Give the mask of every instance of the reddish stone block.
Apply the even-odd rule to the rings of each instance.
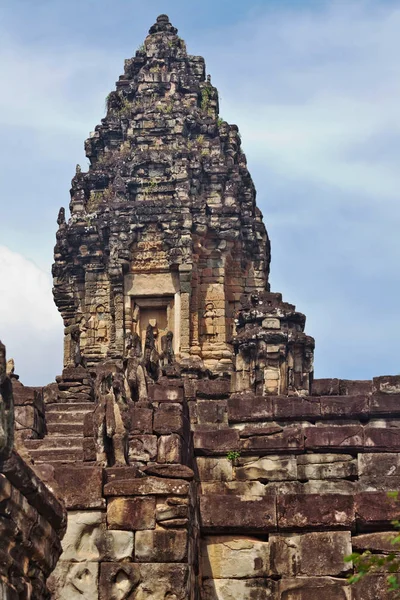
[[[248,422],[264,420],[271,420],[273,417],[273,397],[267,396],[256,396],[253,394],[245,392],[241,394],[235,394],[230,397],[228,401],[228,418],[229,422]]]
[[[99,466],[88,466],[72,465],[74,466],[64,465],[54,467],[54,477],[59,487],[60,495],[64,501],[67,508],[71,510],[95,508],[99,508],[104,506],[105,502],[102,496],[102,491],[103,469]]]
[[[202,379],[197,382],[197,397],[212,398],[225,398],[229,396],[230,392],[230,379],[218,379],[212,380],[206,379]]]
[[[164,403],[157,408],[154,414],[154,432],[161,434],[168,434],[175,433],[183,435],[184,431],[184,417],[182,407],[182,405],[177,403]],[[187,424],[186,430],[188,427],[188,422]]]
[[[96,461],[96,450],[94,438],[92,438],[86,437],[88,438],[83,438],[83,458],[84,462],[91,462]]]
[[[151,434],[153,431],[153,409],[145,408],[136,406],[131,408],[130,413],[130,422],[131,426],[130,433],[133,434]]]
[[[161,529],[157,530],[149,530],[137,532],[135,536],[135,561],[145,563],[158,563],[185,562],[187,559],[188,535],[186,530],[176,530],[170,529],[164,530]]]
[[[352,396],[348,395],[346,396],[334,396],[322,397],[320,398],[321,412],[321,417],[330,417],[337,418],[345,416],[346,417],[359,417],[368,416],[369,412],[369,396],[363,395],[356,395]]]
[[[346,527],[351,528],[355,521],[355,517],[354,500],[352,496],[348,496],[341,494],[279,494],[277,500],[277,516],[279,529],[317,529],[323,527],[334,529],[338,527],[342,528]]]
[[[389,498],[386,492],[361,492],[355,495],[355,502],[357,525],[360,530],[364,530],[379,526],[387,527],[391,522],[399,517],[399,506],[397,501],[393,498]]]
[[[360,478],[368,477],[369,478],[396,477],[400,476],[400,453],[366,453],[358,455],[359,474]]]
[[[238,430],[230,429],[218,429],[220,430],[204,431],[195,431],[193,437],[195,450],[202,454],[208,455],[217,454],[226,454],[230,451],[239,449],[239,434]]]
[[[312,396],[316,396],[337,395],[339,394],[339,379],[330,379],[325,378],[323,379],[314,379],[312,383],[311,392]]]
[[[192,480],[194,477],[194,473],[192,469],[187,466],[180,464],[153,464],[146,466],[143,470],[146,474],[155,476],[160,477],[181,479]]]
[[[157,436],[153,435],[135,435],[130,438],[129,443],[129,459],[132,461],[142,461],[146,462],[151,461],[155,461],[157,456]]]
[[[255,436],[240,440],[240,444],[239,447],[241,451],[268,451],[268,453],[293,452],[298,452],[304,450],[304,434],[300,427],[292,426],[287,426],[282,432],[278,432],[270,435],[261,436]]]
[[[312,426],[304,428],[305,442],[305,449],[321,449],[328,448],[347,449],[351,448],[358,449],[364,447],[364,428],[360,425],[323,425],[319,426]]]
[[[339,394],[352,396],[357,395],[370,395],[372,392],[372,380],[340,380],[339,385]]]
[[[387,393],[377,392],[372,395],[370,399],[370,414],[374,416],[380,415],[385,416],[394,416],[400,414],[400,393]]]
[[[155,510],[156,506],[156,501],[154,496],[150,497],[118,498],[112,498],[107,503],[107,524],[109,529],[117,529],[132,531],[150,529],[154,529],[156,524]]]
[[[198,400],[196,404],[196,412],[197,418],[196,422],[200,424],[209,424],[226,423],[228,422],[227,415],[227,400]]]
[[[364,577],[356,584],[352,585],[352,600],[395,600],[399,596],[394,592],[389,592],[387,582],[387,574],[372,574]]]
[[[150,476],[137,479],[122,480],[118,480],[108,483],[104,486],[104,496],[130,496],[153,495],[176,495],[178,496],[187,495],[189,491],[189,484],[187,481],[175,479],[171,480]]]
[[[95,439],[94,438],[94,433],[93,416],[93,412],[89,412],[84,416],[83,427],[83,433],[84,437],[91,438]]]
[[[212,495],[200,497],[200,509],[201,527],[203,531],[216,533],[217,532],[242,532],[250,533],[276,531],[276,499],[275,492],[272,491],[263,496],[249,496],[249,497],[233,495]]]
[[[381,427],[365,426],[365,446],[377,450],[381,450],[387,452],[400,451],[400,428],[390,427]]]
[[[309,418],[313,419],[320,416],[321,412],[319,398],[307,397],[309,398],[301,397],[273,397],[273,417],[277,419],[305,419]]]

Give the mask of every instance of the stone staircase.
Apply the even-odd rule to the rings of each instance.
[[[46,412],[47,434],[43,439],[25,440],[25,446],[31,457],[37,464],[44,463],[68,463],[81,462],[83,459],[83,439],[84,421],[86,414],[92,411],[94,407],[93,402],[87,402],[81,403],[76,402],[72,403],[55,403],[46,406]]]

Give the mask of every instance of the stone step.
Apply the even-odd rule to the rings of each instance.
[[[60,448],[78,449],[82,449],[83,437],[75,437],[51,436],[47,436],[43,439],[31,440],[25,440],[24,445],[29,450],[43,449]]]
[[[69,424],[83,424],[86,415],[89,411],[64,412],[59,411],[58,412],[48,413],[46,415],[46,421],[47,425],[52,424],[62,423]]]
[[[78,424],[74,423],[49,423],[47,426],[48,434],[55,434],[63,436],[63,435],[74,436],[78,436],[83,435],[83,422]]]
[[[30,450],[29,453],[32,459],[37,463],[69,462],[78,462],[83,461],[83,451],[80,449],[74,449],[63,448],[59,449],[42,449]]]
[[[74,402],[70,403],[55,403],[46,405],[46,417],[49,413],[58,412],[71,412],[73,413],[78,411],[81,412],[88,412],[94,409],[95,404],[91,402],[77,403],[79,402]]]

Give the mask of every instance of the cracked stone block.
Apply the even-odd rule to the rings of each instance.
[[[297,456],[298,474],[299,480],[309,480],[342,479],[353,478],[357,476],[357,461],[351,455],[341,454],[309,454]]]
[[[105,513],[98,511],[71,511],[68,515],[68,521],[66,534],[62,542],[63,553],[60,560],[77,562],[88,561],[97,561],[102,559],[101,546],[104,538],[105,526]]]
[[[298,577],[294,578],[282,579],[279,583],[279,594],[275,597],[280,600],[352,600],[351,590],[346,581],[342,579],[337,579],[325,577],[313,577],[305,578]],[[375,596],[373,600],[378,600]],[[366,600],[366,598],[361,599]]]
[[[314,532],[297,535],[292,533],[277,535],[271,535],[269,539],[270,543],[271,568],[274,575],[291,577],[304,575],[313,576],[322,576],[326,575],[339,576],[344,574],[351,570],[351,564],[344,561],[344,557],[352,553],[351,531],[331,531],[329,532]]]
[[[270,573],[269,549],[270,549],[269,543],[248,536],[232,535],[227,536],[206,536],[201,542],[201,571],[204,578],[219,579],[261,577],[267,577]]]

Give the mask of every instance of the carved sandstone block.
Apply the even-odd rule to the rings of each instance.
[[[266,577],[270,574],[269,557],[269,543],[248,536],[234,535],[226,536],[207,536],[202,539],[201,544],[201,570],[203,577],[214,579],[246,578],[259,577]]]
[[[400,476],[400,454],[396,453],[367,453],[358,455],[358,462],[359,476],[362,477],[376,478],[389,477],[396,477]]]
[[[270,456],[261,458],[247,457],[238,459],[235,469],[235,478],[238,480],[258,480],[263,482],[272,481],[293,480],[297,479],[297,467],[296,458],[292,456],[285,457],[275,456]]]
[[[135,435],[130,438],[129,443],[129,461],[144,461],[146,462],[155,460],[157,455],[157,437],[154,435]]]
[[[158,478],[149,476],[143,478],[123,480],[117,480],[107,483],[104,487],[104,494],[106,497],[111,496],[124,496],[173,495],[184,496],[188,494],[189,490],[189,483],[183,480],[175,479]]]
[[[99,563],[95,562],[79,562],[59,561],[55,570],[48,580],[48,586],[53,598],[57,598],[57,600],[98,600],[99,596],[98,579]]]
[[[158,440],[157,462],[161,463],[179,463],[183,462],[183,442],[181,437],[177,434],[171,434],[169,435],[162,435]]]
[[[185,600],[189,597],[188,588],[188,580],[189,570],[186,564],[145,564],[123,563],[102,563],[100,569],[100,591],[99,600]]]

